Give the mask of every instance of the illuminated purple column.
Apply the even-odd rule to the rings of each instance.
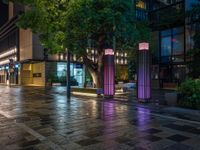
[[[149,47],[149,43],[140,43],[139,45],[138,64],[137,81],[137,96],[139,101],[145,102],[151,98],[151,81],[150,64],[150,56]]]
[[[115,66],[114,61],[114,51],[111,49],[105,49],[104,60],[104,96],[107,97],[113,97],[115,93],[115,82],[114,77],[115,73],[114,73],[115,71],[114,70]]]

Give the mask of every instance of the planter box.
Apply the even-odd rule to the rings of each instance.
[[[177,105],[178,95],[176,92],[173,92],[169,93],[165,93],[165,100],[167,103],[167,105],[172,106],[176,106]]]

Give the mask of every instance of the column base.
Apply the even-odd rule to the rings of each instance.
[[[150,99],[138,99],[138,102],[145,103],[149,103]]]
[[[104,95],[104,98],[109,99],[115,97],[112,95]]]

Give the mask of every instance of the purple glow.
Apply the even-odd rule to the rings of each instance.
[[[138,93],[138,99],[144,100],[149,99],[150,99],[151,95],[150,75],[150,63],[149,52],[145,50],[143,51],[140,50],[139,52],[139,56],[138,71],[138,90],[137,95]]]
[[[104,58],[104,95],[107,96],[113,96],[114,94],[115,89],[114,76],[114,55],[110,55],[111,50],[110,52],[109,50],[109,55],[105,55]]]

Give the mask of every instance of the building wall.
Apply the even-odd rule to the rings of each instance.
[[[29,30],[19,29],[19,45],[20,53],[19,51],[20,57],[20,61],[26,60],[28,59],[32,59],[33,57],[33,41],[32,34],[31,30]]]
[[[8,7],[9,5],[8,9],[9,7],[8,14],[8,19],[11,20],[13,18],[14,14],[14,4],[11,2],[9,2]]]
[[[33,79],[33,84],[36,85],[41,86],[45,86],[45,72],[46,74],[45,69],[45,62],[40,62],[42,63],[36,63],[32,64],[33,68],[33,75],[32,73]],[[37,75],[36,74],[40,75],[37,77],[36,78]]]
[[[33,84],[32,69],[33,65],[32,67],[32,64],[22,64],[21,67],[21,74],[20,72],[21,78],[21,85]]]
[[[0,9],[1,7],[0,12],[0,28],[6,21],[7,23],[8,17],[8,5],[3,3],[2,0],[0,0]]]
[[[32,34],[32,38],[33,50],[33,59],[39,60],[43,60],[44,56],[43,55],[44,51],[43,48],[40,43],[38,35],[34,34]]]

